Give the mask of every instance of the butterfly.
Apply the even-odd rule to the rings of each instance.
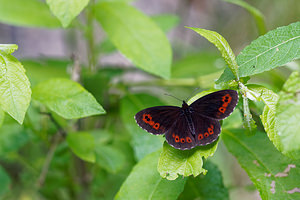
[[[159,106],[147,108],[138,112],[135,116],[135,120],[139,126],[151,134],[158,135],[165,134],[166,141],[172,146],[177,149],[184,150],[191,149],[197,146],[207,145],[213,143],[218,137],[221,131],[221,127],[219,121],[229,116],[233,111],[238,101],[238,93],[234,90],[219,90],[221,91],[214,92],[204,96],[195,101],[190,106],[183,100],[182,107],[170,106]]]

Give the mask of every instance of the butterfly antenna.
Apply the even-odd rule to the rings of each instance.
[[[164,95],[170,96],[180,101],[184,101],[170,94],[164,93]]]
[[[196,87],[198,88],[195,88],[190,96],[185,100],[186,102],[194,95],[196,91],[200,89],[200,87]]]

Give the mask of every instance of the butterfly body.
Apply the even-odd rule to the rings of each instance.
[[[201,146],[209,144],[215,141],[218,137],[221,131],[219,120],[221,120],[229,116],[234,109],[238,101],[238,95],[236,91],[232,90],[221,90],[202,97],[189,105],[184,100],[181,107],[171,106],[159,106],[143,109],[135,115],[135,119],[138,125],[145,130],[154,135],[165,134],[166,140],[169,144],[175,148],[183,150],[194,148],[196,146]]]

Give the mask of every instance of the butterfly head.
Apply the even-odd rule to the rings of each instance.
[[[188,103],[187,105],[186,101],[183,101],[182,105],[182,109],[186,109],[189,108]]]

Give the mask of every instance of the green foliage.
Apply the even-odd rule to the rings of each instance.
[[[164,78],[169,78],[171,65],[172,53],[170,45],[167,38],[154,22],[149,18],[134,8],[124,3],[114,2],[106,2],[104,3],[100,3],[95,6],[96,11],[96,19],[99,21],[113,43],[118,49],[138,67],[148,72]]]
[[[134,168],[121,187],[115,199],[154,199],[152,200],[159,199],[168,199],[166,200],[176,199],[183,190],[186,179],[179,178],[173,181],[169,181],[161,177],[157,171],[156,167],[157,165],[157,160],[161,151],[157,151],[147,156],[140,161]]]
[[[205,38],[216,46],[220,52],[223,58],[227,64],[229,68],[234,75],[237,80],[239,79],[238,68],[238,66],[235,59],[235,56],[227,41],[219,34],[216,32],[208,30],[197,28],[186,27],[196,32]]]
[[[52,12],[60,21],[63,26],[63,27],[67,27],[70,23],[87,5],[89,1],[90,0],[48,0],[46,1],[50,8]]]
[[[18,26],[35,27],[57,28],[60,27],[59,21],[53,16],[45,3],[41,1],[37,0],[0,0],[0,21],[5,23]]]
[[[228,200],[229,198],[228,190],[224,186],[222,177],[221,173],[217,167],[217,166],[213,164],[214,163],[208,161],[204,165],[204,166],[208,171],[206,175],[202,175],[195,177],[189,177],[185,185],[184,191],[183,191],[179,197],[179,200],[194,199],[216,200]]]
[[[292,191],[299,186],[299,180],[298,178],[300,174],[299,165],[299,159],[298,161],[290,159],[284,156],[274,148],[273,144],[269,140],[265,133],[258,132],[253,136],[249,137],[244,135],[243,130],[239,129],[233,130],[223,130],[223,140],[227,148],[237,159],[240,164],[245,170],[256,187],[259,191],[262,199],[272,199],[277,200],[286,199],[300,199],[300,194],[297,192]]]
[[[9,190],[9,187],[11,183],[11,179],[10,178],[4,169],[0,166],[0,181],[1,179],[0,186],[0,197],[6,192]]]
[[[41,83],[34,87],[33,92],[33,98],[48,107],[52,111],[65,118],[66,119],[72,119],[81,118],[93,115],[102,114],[106,113],[100,104],[96,101],[94,97],[81,86],[77,83],[67,79],[56,78],[58,79],[51,79],[47,81]]]
[[[14,57],[10,54],[18,47],[15,45],[0,45],[0,79],[1,77],[0,86],[0,92],[1,90],[0,97],[1,101],[0,102],[0,108],[6,112],[21,124],[22,124],[28,107],[30,103],[31,98],[31,94],[30,83],[25,73],[25,70],[20,62]]]
[[[273,69],[276,67],[280,66],[299,58],[300,54],[298,50],[300,43],[300,22],[296,22],[284,27],[280,27],[266,34],[251,42],[251,44],[244,48],[241,52],[237,57],[238,69],[238,73],[240,77],[244,77],[249,76]],[[230,70],[226,69],[222,75],[217,82],[219,83],[229,81],[236,77]]]
[[[203,163],[202,158],[206,158],[213,155],[217,148],[218,141],[206,146],[201,146],[194,148],[190,150],[184,150],[184,151],[176,149],[172,147],[165,142],[163,148],[163,150],[160,156],[157,168],[161,176],[169,180],[174,180],[178,178],[178,175],[189,176],[193,175],[195,177],[202,173],[206,174],[207,171],[202,167]]]
[[[79,132],[76,133],[69,133],[67,136],[66,140],[68,144],[68,145],[77,156],[82,159],[86,161],[94,163],[96,159],[95,153],[94,150],[95,150],[95,146],[94,137],[88,133]]]

